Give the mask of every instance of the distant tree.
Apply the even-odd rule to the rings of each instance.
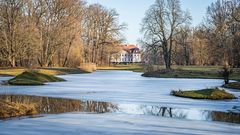
[[[240,67],[239,57],[240,59],[240,45],[239,47],[240,35],[239,31],[240,29],[240,11],[239,9],[240,5],[240,1],[238,0],[234,0],[230,1],[226,0],[217,0],[217,1],[213,3],[208,7],[207,14],[207,18],[208,27],[211,31],[210,37],[209,41],[212,41],[211,48],[213,49],[212,53],[215,54],[212,56],[219,60],[219,64],[223,65],[227,63],[232,66],[236,67]]]
[[[145,16],[142,22],[142,28],[141,30],[144,34],[144,44],[148,46],[150,46],[154,48],[161,48],[166,68],[171,70],[172,51],[175,38],[179,33],[178,30],[179,29],[184,25],[188,23],[191,19],[191,18],[188,12],[186,12],[182,11],[179,0],[156,0],[154,4],[150,7]]]
[[[86,45],[84,53],[85,59],[88,62],[97,63],[95,64],[101,65],[109,62],[109,55],[112,49],[110,48],[112,47],[114,48],[116,44],[119,44],[123,39],[121,32],[126,28],[126,24],[119,24],[118,21],[118,16],[117,12],[113,9],[107,9],[101,5],[97,4],[92,4],[94,5],[89,5],[86,11],[86,15],[84,27],[85,30],[83,34],[82,32],[82,37],[85,44]]]
[[[191,51],[191,63],[194,65],[201,65],[199,66],[207,65],[211,64],[213,61],[215,62],[216,60],[213,60],[213,54],[211,52],[212,49],[210,45],[211,45],[211,42],[215,42],[208,39],[212,38],[209,35],[209,29],[204,26],[205,25],[201,25],[192,30],[193,35],[192,36],[190,49]]]
[[[21,35],[20,32],[19,27],[21,27],[20,23],[23,21],[22,11],[21,9],[24,5],[24,1],[22,0],[1,0],[0,3],[0,38],[1,56],[10,63],[11,67],[15,67],[16,66],[16,62],[18,55],[19,51],[21,51],[21,48],[19,48],[19,37],[17,36]]]
[[[175,59],[174,59],[177,64],[186,65],[190,65],[190,59],[191,51],[190,44],[192,35],[192,31],[190,27],[188,26],[183,26],[178,29],[179,34],[177,36],[176,34],[175,41],[176,39],[175,49],[174,53]]]

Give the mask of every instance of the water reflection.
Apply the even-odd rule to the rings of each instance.
[[[190,109],[185,109],[166,107],[156,106],[136,105],[130,105],[131,111],[129,111],[129,106],[125,105],[119,105],[119,111],[127,113],[147,115],[150,115],[164,117],[182,119],[194,120],[211,121],[218,121],[223,122],[236,123],[240,124],[240,113],[232,112],[228,112],[210,111],[206,110]]]
[[[117,105],[112,104],[107,102],[85,101],[71,99],[57,98],[43,97],[37,96],[17,95],[0,95],[0,100],[8,101],[18,103],[29,104],[33,104],[36,108],[39,114],[55,114],[69,112],[85,112],[98,113],[102,113],[111,112],[117,109]]]
[[[232,123],[236,123],[240,124],[240,115],[239,113],[227,112],[229,113],[223,112],[218,112],[214,111],[210,112],[208,111],[209,120],[216,121],[228,122]]]
[[[18,95],[0,95],[0,100],[8,101],[18,103],[30,104],[34,104],[39,114],[56,114],[70,112],[80,112],[103,113],[121,113],[130,114],[149,115],[163,117],[182,119],[194,120],[211,121],[218,121],[223,122],[236,123],[240,124],[240,115],[239,111],[237,112],[225,112],[213,111],[193,109],[188,109],[176,108],[157,106],[146,105],[126,104],[115,104],[108,102],[86,101],[76,100],[72,99],[56,98],[36,96]]]

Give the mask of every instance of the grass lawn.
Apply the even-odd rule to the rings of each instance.
[[[78,68],[38,68],[33,70],[37,70],[41,73],[53,75],[68,74],[74,74],[89,73]],[[29,69],[21,68],[0,68],[0,76],[16,76],[22,73],[27,70]]]
[[[219,75],[219,71],[223,70],[222,69],[222,67],[218,66],[180,66],[173,66],[173,70],[171,70],[169,71],[164,69],[164,67],[160,68],[158,66],[157,70],[150,72],[146,72],[141,76],[148,77],[167,78],[194,78],[211,79],[221,79],[223,78]],[[231,73],[230,79],[240,81],[240,74],[239,69],[235,69],[233,73],[232,75]]]
[[[45,74],[37,71],[31,70],[29,71],[25,71],[22,73],[18,75],[12,79],[11,78],[8,82],[8,84],[13,85],[44,85],[45,82],[53,82],[64,81],[64,79],[60,78],[50,74]]]
[[[180,91],[182,90],[176,91],[172,91],[171,94],[172,95],[180,97],[182,97],[196,99],[203,99],[220,100],[229,99],[233,99],[237,98],[233,95],[229,93],[224,90],[221,90],[217,88],[213,88],[215,89],[207,89],[192,91]]]
[[[102,67],[97,67],[98,70],[127,70],[137,72],[143,72],[144,71],[144,67],[140,64],[126,64],[128,65],[121,64],[117,64],[110,67],[108,66]]]
[[[18,69],[12,68],[0,68],[0,76],[15,76],[19,74],[20,74],[26,70],[23,68],[16,68]]]

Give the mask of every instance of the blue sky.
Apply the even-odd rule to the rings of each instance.
[[[119,14],[119,20],[122,24],[123,22],[128,25],[128,29],[124,31],[124,34],[126,38],[126,43],[132,43],[136,44],[138,39],[141,37],[141,33],[139,31],[141,27],[140,24],[144,16],[147,9],[153,4],[155,0],[86,0],[89,4],[98,3],[108,8],[114,8]],[[196,26],[202,22],[203,17],[204,17],[206,12],[206,8],[213,2],[217,0],[179,0],[181,1],[181,5],[183,10],[187,10],[190,12],[193,19],[192,24],[194,26]]]

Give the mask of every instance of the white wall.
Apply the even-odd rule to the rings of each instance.
[[[135,63],[137,62],[141,62],[141,54],[137,53],[129,53],[126,51],[123,50],[118,53],[114,54],[113,55],[111,61],[111,62],[118,63],[126,63],[131,62]]]

